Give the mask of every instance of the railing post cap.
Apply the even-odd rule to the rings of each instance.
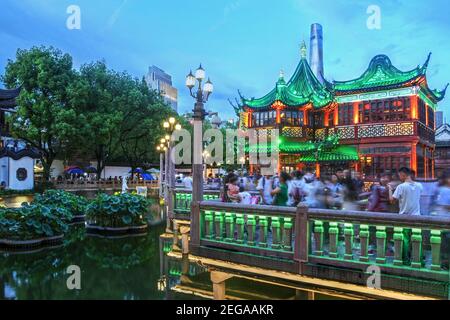
[[[309,208],[306,204],[302,203],[300,203],[297,207],[297,212],[300,213],[304,214],[308,212]]]

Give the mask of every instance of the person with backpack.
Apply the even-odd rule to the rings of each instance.
[[[381,177],[379,182],[380,184],[379,186],[375,185],[372,189],[371,194],[369,197],[368,207],[367,210],[373,212],[390,212],[389,188],[388,186],[390,183],[390,176],[387,174],[383,174]]]
[[[288,194],[288,182],[290,178],[289,174],[283,171],[279,177],[279,186],[272,191],[271,194],[274,198],[273,204],[277,206],[287,206],[289,197]]]
[[[304,187],[305,183],[303,179],[304,175],[302,171],[296,171],[292,174],[293,178],[289,181],[289,198],[288,205],[291,206],[296,206],[301,202],[303,201],[305,194]]]
[[[272,205],[273,203],[273,197],[271,193],[273,189],[273,181],[270,175],[265,175],[260,178],[256,189],[260,194],[262,200],[262,204],[265,205]]]

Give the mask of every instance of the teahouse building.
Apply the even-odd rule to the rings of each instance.
[[[374,179],[384,172],[395,173],[403,166],[411,167],[416,173],[418,178],[433,179],[435,170],[434,154],[436,148],[435,139],[435,113],[438,103],[444,98],[447,87],[443,91],[433,90],[428,87],[426,74],[430,59],[431,53],[424,64],[409,71],[401,71],[394,66],[386,55],[378,55],[373,58],[368,68],[359,78],[347,81],[327,81],[323,76],[314,74],[307,60],[307,49],[304,42],[301,48],[301,59],[292,77],[287,81],[282,72],[274,89],[261,98],[244,98],[241,94],[241,103],[236,107],[242,129],[257,129],[258,135],[267,134],[268,129],[279,128],[281,137],[277,151],[279,155],[279,170],[289,171],[311,167],[322,173],[330,173],[338,167],[351,168],[364,174],[367,180]],[[257,146],[253,146],[249,151],[256,150]]]

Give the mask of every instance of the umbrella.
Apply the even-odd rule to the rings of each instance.
[[[85,172],[81,169],[77,167],[72,167],[67,169],[66,168],[65,173],[70,174],[84,174]]]
[[[153,169],[148,170],[148,172],[153,173],[160,173],[160,170],[152,168]]]
[[[134,173],[141,174],[145,173],[145,171],[141,168],[137,168],[133,171],[135,172],[132,172],[130,169],[129,173]]]
[[[97,173],[97,169],[91,166],[85,168],[86,173]]]
[[[152,175],[147,173],[144,173],[140,176],[142,177],[144,181],[153,181],[155,180],[153,176]]]

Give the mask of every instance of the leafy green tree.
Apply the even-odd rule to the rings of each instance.
[[[165,136],[162,125],[163,121],[175,115],[174,111],[165,103],[159,93],[149,89],[144,80],[140,81],[133,79],[129,76],[123,75],[122,81],[129,83],[123,86],[127,89],[121,97],[127,100],[121,103],[121,107],[124,118],[120,127],[120,143],[122,155],[129,165],[133,170],[148,163],[157,162],[157,154],[155,149],[161,137]]]
[[[104,169],[107,163],[116,153],[119,147],[119,127],[124,120],[124,116],[120,107],[123,102],[123,92],[127,89],[121,87],[121,75],[111,70],[109,70],[104,62],[96,62],[81,66],[79,73],[69,89],[71,98],[71,104],[78,114],[83,115],[82,132],[79,144],[80,145],[79,154],[87,159],[94,158],[97,163],[98,178]]]
[[[77,125],[80,120],[76,113],[69,105],[69,98],[67,89],[70,85],[74,75],[71,56],[51,47],[34,47],[28,50],[17,50],[15,61],[9,60],[6,69],[5,74],[2,78],[7,87],[12,88],[21,86],[22,90],[18,100],[17,112],[8,118],[13,136],[23,140],[40,151],[44,172],[44,177],[48,179],[50,175],[50,169],[53,162],[58,155],[72,144],[78,133]]]

